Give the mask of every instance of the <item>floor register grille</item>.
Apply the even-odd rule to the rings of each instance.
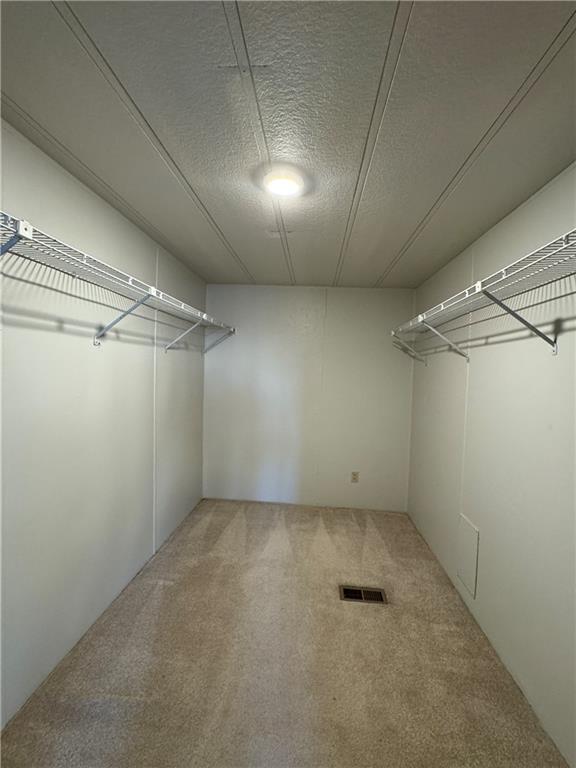
[[[359,602],[374,603],[383,605],[389,603],[384,589],[380,588],[345,585],[339,585],[340,600]]]

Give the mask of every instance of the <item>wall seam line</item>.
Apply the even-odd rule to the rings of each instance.
[[[464,491],[466,459],[468,440],[469,386],[470,388],[470,367],[472,363],[472,355],[465,363],[466,367],[464,395],[464,413],[462,443],[462,458],[459,476],[458,518],[456,519],[455,538],[454,544],[457,552],[460,520],[460,516],[464,515]],[[470,270],[470,280],[472,285],[477,270],[475,263],[476,257],[474,255],[471,261]],[[480,552],[478,549],[478,556],[476,570],[476,587],[474,599],[475,601],[478,594],[478,580],[479,558]],[[458,573],[458,557],[456,557],[455,578],[458,583],[463,584]],[[467,323],[467,335],[468,349],[471,336],[471,324]]]
[[[328,295],[329,287],[324,287],[324,312],[322,326],[321,348],[320,363],[320,397],[318,409],[318,419],[321,420],[321,413],[322,405],[325,401],[324,396],[325,370],[326,340],[326,335],[328,308]],[[317,442],[316,447],[316,478],[319,479],[320,475],[320,450]]]
[[[407,451],[405,491],[405,512],[411,518],[409,507],[412,468],[412,447],[413,437],[412,433],[414,420],[414,403],[415,401],[414,392],[416,376],[416,363],[415,359],[411,358],[410,391],[410,401],[408,417],[408,432]],[[415,317],[417,304],[416,293],[416,289],[411,289],[411,315]]]
[[[152,457],[153,465],[152,486],[153,490],[152,495],[152,553],[155,554],[157,547],[157,505],[158,495],[157,480],[158,476],[157,423],[157,374],[158,370],[157,361],[158,347],[157,349],[158,329],[158,310],[154,310],[154,332],[153,355],[153,391],[152,398],[153,402],[152,407]],[[156,246],[155,273],[155,284],[158,285],[159,267],[159,250]]]

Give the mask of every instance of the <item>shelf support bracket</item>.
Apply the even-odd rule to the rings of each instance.
[[[185,336],[192,331],[198,327],[202,323],[199,321],[184,331],[168,344],[165,346],[164,351],[167,352],[171,348]]]
[[[25,238],[28,239],[33,239],[33,229],[29,222],[22,220],[18,220],[16,232],[2,245],[0,247],[0,256],[2,256],[13,248],[21,240]]]
[[[4,254],[12,249],[22,238],[22,236],[18,234],[14,234],[13,236],[8,239],[5,243],[0,246],[0,255],[4,255]]]
[[[220,337],[210,344],[205,348],[204,353],[206,353],[230,337],[230,336],[235,334],[236,330],[233,328],[228,330]]]
[[[482,293],[490,300],[539,337],[552,347],[553,355],[557,354],[558,349],[557,344],[557,336],[551,338],[516,312],[487,290],[483,290]]]
[[[424,321],[422,321],[422,324],[435,334],[442,340],[455,352],[469,361],[469,355],[460,347],[439,331],[436,328]]]
[[[148,293],[122,313],[116,318],[98,331],[95,335],[93,340],[94,346],[100,346],[101,344],[100,339],[105,336],[108,332],[122,320],[136,310],[140,306],[144,304],[152,296]]]
[[[398,337],[396,333],[392,330],[391,334],[393,338],[400,346],[404,350],[409,353],[410,356],[419,361],[427,365],[427,362],[425,358],[417,352],[414,348]]]

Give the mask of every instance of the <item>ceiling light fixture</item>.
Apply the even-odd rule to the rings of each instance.
[[[293,168],[285,166],[278,166],[270,169],[262,178],[262,185],[267,192],[276,196],[287,197],[295,197],[301,195],[304,190],[305,185],[303,176],[298,171]]]

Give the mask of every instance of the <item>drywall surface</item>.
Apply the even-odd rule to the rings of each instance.
[[[201,492],[202,355],[193,347],[164,354],[160,343],[179,334],[182,323],[144,309],[121,323],[97,349],[91,342],[96,326],[107,323],[131,303],[111,293],[10,255],[3,258],[2,439],[3,510],[2,721],[6,722],[199,500]],[[2,208],[64,241],[165,289],[197,306],[204,306],[205,286],[193,274],[6,124],[2,125]]]
[[[173,339],[181,332],[172,319],[158,312],[157,319],[158,342],[155,349],[156,361],[155,423],[156,433],[155,493],[156,509],[155,521],[156,547],[161,544],[198,503],[202,488],[202,460],[203,380],[204,376],[203,333],[187,335],[187,349],[164,350],[163,339]],[[159,249],[157,284],[172,295],[184,298],[195,307],[204,308],[206,288],[204,283],[167,252]]]
[[[470,344],[470,363],[449,352],[430,357],[427,367],[417,365],[414,376],[409,512],[546,727],[572,766],[576,761],[574,740],[575,706],[575,630],[576,400],[576,280],[570,279],[509,302],[531,321],[550,333],[554,319],[564,319],[557,357],[548,346],[499,311],[486,312],[470,330],[453,330],[452,337]],[[576,226],[576,166],[572,166],[474,243],[416,292],[417,311],[422,311]],[[457,546],[460,513],[479,529],[479,550],[476,600],[470,595],[458,577]]]
[[[204,496],[404,511],[406,507],[412,362],[396,351],[390,341],[389,330],[412,310],[411,290],[297,288],[209,285],[207,310],[238,328],[237,335],[209,352],[206,357],[204,429]],[[360,472],[359,483],[351,483],[351,472]]]

